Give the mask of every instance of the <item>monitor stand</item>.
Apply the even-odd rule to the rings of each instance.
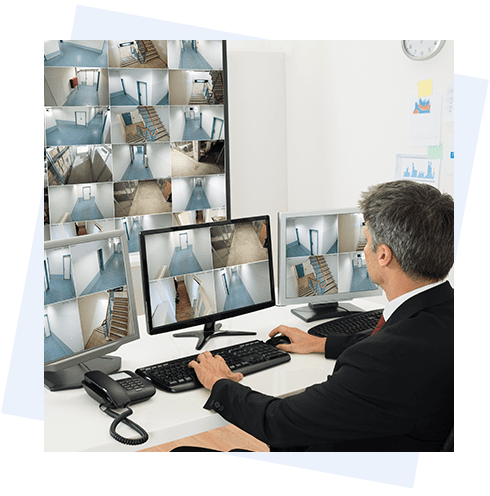
[[[306,322],[312,322],[318,320],[327,319],[335,317],[344,316],[364,312],[364,310],[349,303],[343,303],[334,302],[330,303],[318,304],[309,303],[307,306],[291,309],[291,313],[292,313],[301,319]]]
[[[86,361],[80,364],[68,367],[55,372],[47,371],[44,372],[44,386],[51,391],[58,391],[78,388],[82,386],[81,382],[86,372],[90,370],[99,370],[107,374],[113,373],[119,370],[121,366],[121,358],[117,356],[106,356]]]
[[[175,334],[172,336],[177,337],[198,337],[198,342],[195,349],[200,350],[202,348],[211,338],[221,336],[229,336],[252,335],[256,335],[256,332],[244,331],[218,331],[223,325],[219,323],[213,322],[204,325],[203,331],[191,331]]]

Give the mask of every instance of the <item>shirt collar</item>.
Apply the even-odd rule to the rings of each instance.
[[[412,297],[425,291],[433,288],[445,282],[444,280],[426,285],[421,287],[404,294],[394,299],[388,303],[383,311],[383,316],[386,322],[389,318],[404,302],[405,302]]]

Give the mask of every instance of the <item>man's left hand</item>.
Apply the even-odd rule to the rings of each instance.
[[[211,390],[214,384],[220,379],[229,379],[238,382],[243,378],[243,374],[239,373],[233,373],[229,368],[224,359],[218,355],[214,356],[208,351],[206,351],[200,355],[199,354],[195,362],[194,360],[189,363],[189,367],[194,369],[199,380],[206,389]]]

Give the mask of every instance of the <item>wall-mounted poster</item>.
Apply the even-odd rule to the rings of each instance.
[[[442,96],[442,93],[439,91],[427,96],[419,97],[418,93],[410,94],[408,112],[409,110],[409,146],[423,146],[438,145],[441,141]]]
[[[426,183],[427,183],[439,188],[440,175],[441,159],[430,159],[426,156],[420,155],[396,155],[395,180],[403,179]]]
[[[44,156],[45,240],[79,236],[106,230],[125,229],[130,252],[139,252],[139,234],[141,230],[230,219],[227,75],[226,41],[207,40],[52,40],[44,43],[44,77],[45,151]]]

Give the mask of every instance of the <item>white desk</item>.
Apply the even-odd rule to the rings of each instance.
[[[130,418],[148,432],[149,440],[140,446],[127,446],[114,441],[108,432],[112,419],[101,411],[96,402],[87,395],[83,389],[55,392],[45,389],[44,402],[44,421],[45,451],[136,451],[197,434],[228,424],[220,415],[202,408],[210,393],[205,388],[179,393],[169,393],[158,390],[150,400],[132,407],[134,413]],[[320,354],[303,355],[291,354],[291,362],[244,377],[242,383],[258,391],[278,397],[282,397],[302,391],[307,386],[324,381],[334,368],[334,360],[327,360]],[[134,370],[140,367],[195,354],[196,338],[173,338],[171,333],[154,336],[147,335],[143,315],[138,320],[140,331],[140,339],[121,347],[115,354],[122,357],[122,370]],[[211,339],[201,351],[210,350],[254,339],[267,340],[269,331],[281,324],[306,330],[317,323],[307,324],[290,313],[290,307],[274,307],[262,311],[223,321],[223,329],[246,330],[256,331],[258,336],[231,336]],[[381,308],[380,299],[370,301],[355,299],[354,304],[367,310]],[[135,432],[120,423],[117,430],[122,436],[133,437]]]

